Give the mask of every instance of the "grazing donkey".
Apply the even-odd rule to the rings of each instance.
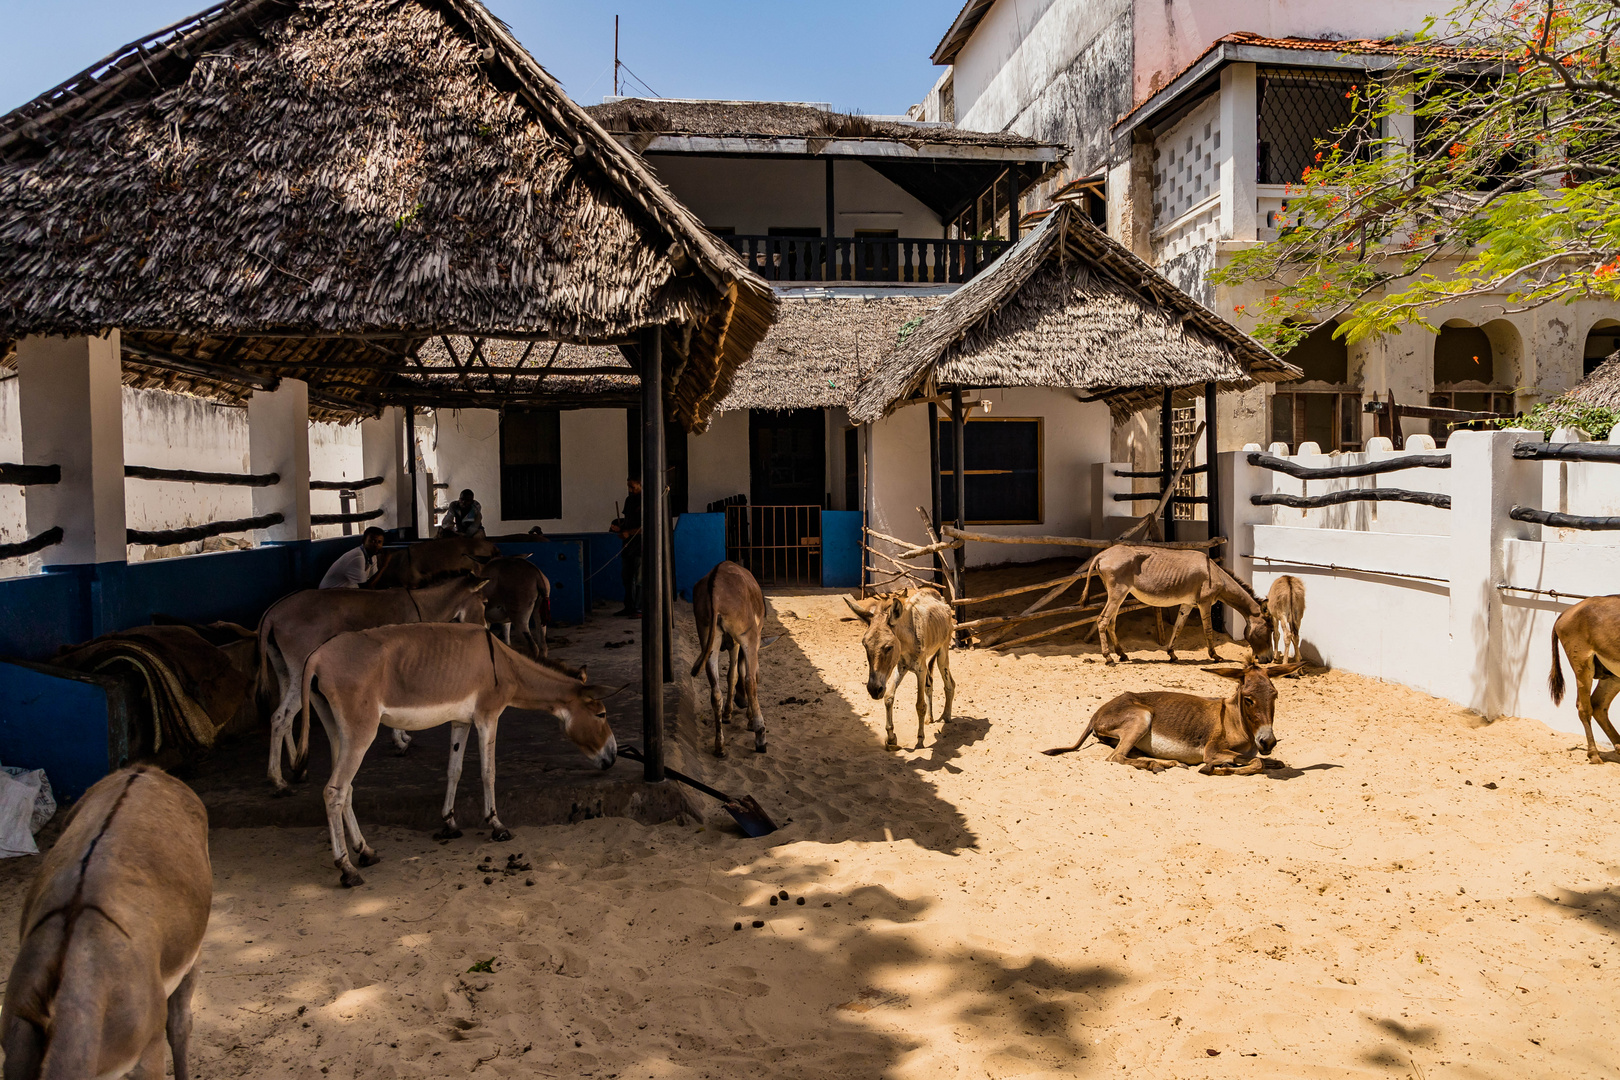
[[[192,1024],[191,1003],[199,956],[211,909],[212,883],[206,809],[189,787],[156,768],[140,766],[119,771],[94,784],[75,805],[60,838],[45,857],[23,904],[20,947],[7,982],[0,1031],[7,1080],[136,1076],[160,1080],[164,1075],[164,1038],[172,1049],[175,1080],[189,1078],[187,1047]]]
[[[486,623],[493,628],[499,626],[505,642],[511,646],[514,626],[526,642],[529,653],[542,659],[547,656],[546,625],[549,619],[551,585],[543,572],[525,557],[496,557],[484,564],[479,574],[491,583],[486,592]]]
[[[1088,565],[1080,603],[1084,603],[1094,571],[1101,579],[1107,598],[1097,623],[1099,638],[1107,663],[1113,664],[1116,653],[1121,661],[1131,659],[1119,643],[1116,630],[1117,615],[1128,596],[1153,607],[1181,607],[1167,647],[1168,658],[1175,660],[1174,644],[1192,608],[1196,606],[1201,614],[1209,660],[1221,660],[1215,651],[1211,615],[1214,603],[1223,602],[1245,614],[1247,621],[1245,639],[1253,655],[1260,656],[1270,647],[1271,615],[1250,591],[1204,551],[1118,544],[1100,551]]]
[[[324,794],[334,856],[344,887],[364,883],[349,857],[351,841],[362,867],[380,861],[360,832],[352,806],[353,780],[380,725],[418,731],[450,722],[452,744],[439,840],[461,836],[455,820],[455,797],[469,727],[476,725],[480,741],[485,820],[497,842],[512,838],[498,818],[494,793],[496,728],[507,707],[552,712],[561,722],[564,735],[603,769],[613,766],[617,745],[601,702],[615,691],[586,684],[581,678],[517,653],[484,627],[459,624],[404,624],[340,634],[316,650],[305,663],[302,688],[304,724],[313,705],[333,746],[333,770]]]
[[[740,704],[747,712],[750,730],[755,734],[755,752],[767,752],[767,736],[758,694],[759,652],[774,639],[760,640],[765,620],[765,602],[756,578],[745,568],[730,560],[723,561],[695,585],[693,593],[694,616],[700,643],[700,653],[689,674],[695,679],[700,669],[707,669],[714,723],[714,756],[725,757],[722,720],[729,725],[734,705]],[[727,686],[723,708],[719,687],[719,653],[723,648],[729,655]],[[742,691],[741,701],[736,697],[740,679]]]
[[[463,621],[484,625],[484,582],[470,577],[456,577],[422,589],[349,589],[305,590],[288,595],[273,605],[262,618],[257,631],[259,659],[258,692],[261,699],[274,698],[279,684],[280,699],[271,716],[270,760],[268,774],[277,795],[291,794],[281,772],[282,751],[285,746],[293,779],[302,779],[307,769],[308,721],[295,741],[292,722],[298,713],[304,663],[313,650],[339,633],[398,623]],[[409,737],[400,731],[395,743],[403,753]]]
[[[1274,620],[1271,641],[1272,659],[1282,662],[1289,662],[1291,649],[1293,662],[1301,662],[1299,629],[1305,610],[1305,588],[1302,580],[1292,575],[1281,575],[1271,585],[1265,603],[1266,610]]]
[[[1552,629],[1552,655],[1549,688],[1554,704],[1561,704],[1566,689],[1559,657],[1560,642],[1568,655],[1577,683],[1577,712],[1585,730],[1589,763],[1620,762],[1620,737],[1608,716],[1609,706],[1620,689],[1620,614],[1620,595],[1594,597],[1581,601],[1561,614]],[[1605,753],[1597,749],[1592,730],[1593,719],[1600,725],[1614,749]]]
[[[858,602],[846,597],[846,603],[869,627],[862,640],[869,660],[868,692],[872,698],[885,700],[887,734],[885,750],[899,750],[893,719],[894,696],[907,672],[916,675],[918,731],[916,749],[923,748],[926,719],[932,711],[932,667],[937,667],[943,681],[945,700],[940,722],[947,723],[951,717],[955,683],[949,668],[949,646],[956,627],[952,610],[935,590],[923,587],[901,595],[874,598]]]
[[[1259,772],[1263,766],[1262,755],[1270,753],[1278,741],[1273,728],[1276,693],[1270,678],[1293,672],[1298,664],[1259,666],[1252,658],[1239,668],[1204,668],[1209,672],[1238,682],[1231,698],[1206,698],[1178,692],[1122,693],[1096,710],[1075,745],[1042,751],[1051,756],[1079,750],[1091,735],[1116,748],[1107,760],[1155,772],[1178,766],[1203,764],[1199,771],[1206,775],[1245,775]]]

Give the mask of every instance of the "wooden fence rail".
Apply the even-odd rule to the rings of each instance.
[[[16,485],[20,486],[58,484],[61,478],[60,465],[28,465],[12,463],[0,463],[0,484]]]
[[[1552,527],[1592,531],[1611,531],[1620,530],[1620,517],[1575,515],[1564,513],[1547,511],[1516,505],[1510,508],[1509,517],[1515,520]]]
[[[331,481],[311,480],[310,485],[311,490],[361,490],[382,484],[385,478],[376,476],[354,481]]]
[[[1448,469],[1452,467],[1450,454],[1413,454],[1398,458],[1347,465],[1316,468],[1304,466],[1277,456],[1252,451],[1246,458],[1249,465],[1283,473],[1294,478],[1304,480],[1324,480],[1370,476],[1416,468],[1429,468]]]
[[[125,465],[123,474],[128,478],[162,481],[237,486],[260,487],[274,486],[280,482],[279,473],[253,474],[221,473],[130,465]]]
[[[1298,496],[1286,493],[1271,493],[1251,495],[1250,502],[1257,506],[1279,505],[1300,509],[1312,509],[1352,502],[1401,502],[1451,509],[1450,495],[1391,488],[1373,489],[1354,489],[1332,492],[1317,496]]]
[[[0,560],[21,557],[32,554],[45,548],[62,542],[65,532],[57,525],[30,539],[15,544],[0,544]]]
[[[197,526],[168,530],[126,530],[126,540],[127,544],[168,545],[202,540],[226,533],[241,532],[265,528],[282,523],[285,519],[281,513],[275,512],[269,514],[250,518],[212,522]]]

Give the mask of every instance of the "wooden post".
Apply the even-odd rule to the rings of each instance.
[[[1021,181],[1021,167],[1015,164],[1008,168],[1008,196],[1009,216],[1008,239],[1015,242],[1019,239],[1020,231],[1018,210]]]
[[[642,668],[644,773],[646,782],[664,781],[664,703],[663,680],[665,615],[664,562],[664,534],[668,528],[662,468],[664,434],[663,381],[660,326],[643,328],[640,335],[643,506],[641,544],[642,570]]]
[[[965,415],[961,387],[953,387],[951,391],[953,444],[954,505],[955,528],[965,529]],[[959,601],[965,596],[965,543],[954,548],[955,579],[954,592]],[[956,612],[957,620],[962,622],[966,606],[958,604]]]
[[[834,243],[836,223],[835,200],[834,159],[828,157],[825,164],[825,229],[824,246],[825,268],[822,280],[835,280],[837,275]]]
[[[942,523],[942,487],[937,402],[931,401],[927,405],[928,413],[930,456],[931,519],[933,527],[937,535]],[[938,552],[933,557],[935,583],[942,583],[944,578],[945,563],[943,558]]]
[[[1167,386],[1163,391],[1160,420],[1161,450],[1161,497],[1169,490],[1172,480],[1173,441],[1172,437],[1173,419],[1173,390]],[[1176,540],[1174,520],[1174,504],[1167,501],[1163,507],[1162,534],[1166,541]]]
[[[420,538],[419,524],[420,518],[419,498],[417,488],[417,440],[415,419],[416,413],[414,406],[407,406],[406,411],[407,445],[406,450],[411,495],[410,499],[411,513],[408,539],[415,540]]]
[[[1218,535],[1221,522],[1219,491],[1217,416],[1219,386],[1214,382],[1207,382],[1204,387],[1206,456],[1206,514],[1208,525],[1208,539],[1213,539]],[[1212,623],[1215,630],[1224,632],[1225,622],[1223,605],[1216,605],[1212,612]]]

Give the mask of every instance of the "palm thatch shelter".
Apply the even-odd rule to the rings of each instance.
[[[584,380],[552,394],[553,368],[530,358],[556,354],[557,343],[618,348],[639,377],[647,452],[662,455],[664,417],[700,431],[776,315],[772,290],[667,191],[645,164],[583,111],[477,0],[227,0],[120,50],[0,119],[0,356],[20,355],[24,377],[48,360],[38,343],[51,336],[116,341],[125,381],[242,400],[291,378],[307,384],[313,418],[348,419],[383,408],[552,402],[602,389]],[[648,559],[644,674],[650,778],[661,770],[662,562]],[[523,342],[523,359],[494,376],[480,347],[451,349],[449,339]],[[649,485],[644,545],[660,552],[666,527],[661,485]]]
[[[1554,407],[1566,403],[1591,406],[1620,411],[1620,351],[1607,357],[1574,387],[1567,391],[1552,403]]]

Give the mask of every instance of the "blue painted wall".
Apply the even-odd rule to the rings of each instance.
[[[0,580],[0,655],[36,660],[51,656],[60,644],[85,640],[90,636],[88,613],[81,576],[76,573],[51,573]]]
[[[577,625],[583,622],[587,613],[586,575],[586,545],[583,540],[549,538],[543,543],[499,541],[498,546],[502,556],[528,556],[533,564],[540,568],[551,583],[551,618],[554,623],[565,625]]]
[[[673,538],[676,592],[681,599],[691,601],[693,587],[726,557],[725,546],[725,515],[721,513],[681,514],[677,520]]]
[[[622,543],[615,534],[602,532],[548,534],[548,540],[578,540],[584,545],[586,610],[599,603],[612,602],[622,604],[624,598],[619,554]]]
[[[855,587],[861,585],[863,513],[859,511],[823,511],[821,516],[822,526],[822,586],[829,588]]]
[[[90,786],[128,759],[127,709],[117,707],[118,686],[112,679],[54,668],[46,670],[29,664],[0,661],[0,699],[6,706],[0,710],[0,763],[28,768],[44,768],[58,798],[65,802],[76,799]]]

